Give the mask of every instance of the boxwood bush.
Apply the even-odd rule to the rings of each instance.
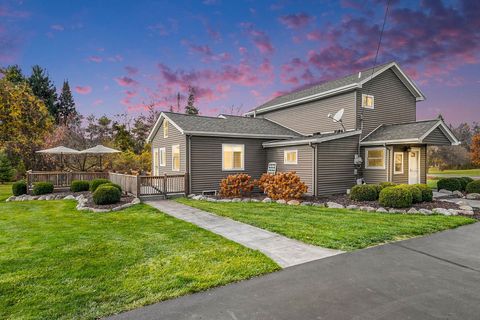
[[[54,187],[53,183],[49,182],[38,182],[34,184],[33,189],[33,194],[36,195],[42,195],[46,194],[53,193],[54,189]]]
[[[107,179],[95,179],[91,181],[90,184],[89,190],[92,192],[95,192],[96,190],[100,185],[109,183],[111,182]]]
[[[23,180],[19,180],[21,181],[14,182],[12,185],[12,192],[14,196],[19,196],[27,193],[27,185],[25,181]]]
[[[100,185],[103,186],[112,186],[116,188],[121,192],[122,192],[122,189],[120,185],[110,182],[108,183]]]
[[[415,186],[419,188],[421,190],[422,194],[422,201],[425,202],[431,202],[433,199],[433,193],[432,189],[425,184],[415,184]]]
[[[378,199],[378,187],[377,185],[369,184],[363,184],[361,185],[356,185],[351,189],[350,196],[351,199],[357,201],[374,201]]]
[[[467,183],[465,184],[468,185],[468,183],[475,181],[474,180],[473,178],[469,177],[461,177],[459,178],[463,180]]]
[[[90,182],[89,181],[81,180],[73,180],[71,183],[70,190],[73,192],[77,192],[88,191],[90,186]]]
[[[381,188],[382,189],[388,187],[395,186],[398,184],[391,182],[381,182],[379,185]]]
[[[418,186],[414,185],[405,185],[405,187],[409,189],[412,194],[412,203],[419,203],[423,201],[422,191],[421,190]]]
[[[451,191],[461,190],[462,189],[462,185],[459,179],[457,178],[443,178],[437,181],[437,187],[439,190],[444,189]]]
[[[93,200],[95,204],[100,205],[113,204],[119,202],[121,198],[121,193],[118,188],[117,188],[113,186],[106,186],[102,185],[97,188],[93,194]]]
[[[466,189],[467,193],[480,193],[480,180],[476,180],[467,184]]]
[[[413,199],[412,193],[409,188],[403,185],[398,185],[400,186],[387,187],[383,189],[380,193],[379,198],[379,202],[383,207],[401,208],[408,207],[412,205]]]

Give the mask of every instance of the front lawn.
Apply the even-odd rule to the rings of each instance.
[[[113,213],[88,213],[75,211],[76,201],[56,201],[0,202],[0,319],[93,319],[170,298],[274,271],[280,269],[275,263],[259,252],[248,249],[195,226],[168,216],[146,205],[138,205],[122,211]],[[9,195],[9,186],[0,186],[0,197],[5,198]]]
[[[308,243],[333,249],[352,250],[366,247],[390,241],[403,239],[452,228],[475,222],[474,219],[461,216],[454,216],[432,215],[428,216],[418,215],[370,213],[363,211],[352,211],[344,209],[333,209],[308,206],[290,206],[272,203],[244,203],[240,202],[224,203],[202,201],[179,198],[178,202],[265,229]]]
[[[437,175],[445,174],[451,175],[466,176],[480,176],[480,169],[475,169],[455,170],[445,170],[441,171],[435,168],[429,168],[428,174],[439,174]]]

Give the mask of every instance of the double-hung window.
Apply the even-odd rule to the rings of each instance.
[[[164,138],[168,138],[169,130],[169,123],[167,119],[165,119],[163,123],[163,132]]]
[[[180,171],[180,146],[178,145],[173,145],[172,148],[172,171]]]
[[[371,95],[362,94],[362,107],[365,108],[370,109],[374,109],[374,97],[375,96]]]
[[[394,152],[394,174],[403,174],[404,172],[404,153],[402,152]]]
[[[296,165],[298,162],[297,158],[298,156],[298,150],[284,150],[284,164],[291,164]]]
[[[243,144],[222,144],[222,171],[229,171],[244,170],[244,149],[245,149]]]
[[[166,166],[166,148],[164,147],[158,149],[159,151],[158,158],[159,156],[159,166],[163,166],[162,167]]]
[[[365,149],[366,157],[365,156],[366,160],[365,168],[370,169],[385,169],[385,148],[381,147],[382,148],[369,148]]]

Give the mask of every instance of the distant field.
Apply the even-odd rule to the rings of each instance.
[[[469,176],[480,176],[480,169],[457,170],[445,170],[441,171],[435,168],[430,168],[428,172],[428,174],[432,174],[441,175],[445,174],[446,175],[450,175]]]

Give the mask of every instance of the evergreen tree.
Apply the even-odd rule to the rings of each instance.
[[[0,182],[2,183],[11,181],[12,177],[13,177],[14,171],[11,163],[6,154],[2,151],[0,151]]]
[[[48,74],[46,70],[37,65],[32,67],[32,73],[28,80],[29,83],[35,96],[42,100],[47,108],[50,114],[54,119],[58,118],[57,104],[56,103],[57,98],[56,89],[53,83],[50,79]]]
[[[8,66],[5,68],[0,68],[0,73],[3,74],[5,79],[10,82],[16,84],[26,81],[21,69],[18,65],[10,65],[12,66]]]
[[[191,115],[197,115],[199,114],[199,110],[195,107],[195,91],[193,87],[191,85],[189,88],[189,93],[187,101],[187,104],[185,108],[185,113]]]
[[[69,123],[78,121],[78,113],[75,107],[75,104],[68,81],[64,81],[61,93],[58,100],[57,107],[57,123],[62,125],[66,125]]]

